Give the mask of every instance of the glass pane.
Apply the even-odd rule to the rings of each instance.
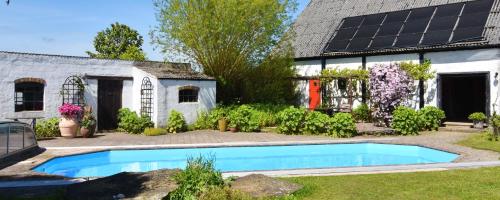
[[[356,16],[358,17],[353,17],[345,18],[343,23],[341,27],[342,28],[347,28],[356,27],[360,25],[363,19],[363,16]]]
[[[25,147],[30,147],[34,145],[36,140],[32,129],[28,127],[25,127],[24,140],[24,147],[27,148]]]
[[[403,24],[403,22],[394,22],[392,23],[384,23],[381,27],[378,33],[377,32],[377,36],[381,36],[396,35],[398,34]]]
[[[365,50],[367,48],[371,41],[371,38],[357,38],[352,40],[348,48],[348,50],[356,51]]]
[[[483,27],[470,27],[472,28],[456,29],[453,34],[454,35],[452,40],[453,42],[457,42],[471,40],[477,40],[482,38]]]
[[[433,18],[433,19],[430,24],[429,27],[428,31],[443,30],[453,29],[455,25],[458,18],[458,16],[448,16],[450,17],[445,17]]]
[[[388,13],[386,18],[384,22],[384,23],[397,22],[404,22],[406,19],[409,13],[409,11],[407,10],[403,11],[400,11]]]
[[[429,19],[423,19],[425,20],[420,20],[408,22],[405,25],[402,31],[402,33],[420,33],[424,32],[426,27],[427,27],[429,21],[427,20]]]
[[[394,36],[390,36],[386,37],[375,37],[370,47],[370,49],[379,49],[388,48],[392,47],[394,41],[396,37]]]
[[[355,38],[362,38],[369,37],[373,37],[377,31],[379,27],[379,25],[375,25],[371,26],[361,26],[355,36]]]
[[[463,3],[457,3],[455,4],[451,4],[438,6],[436,13],[434,16],[434,18],[438,17],[453,16],[458,16],[463,6]]]
[[[11,125],[10,129],[9,142],[9,153],[19,150],[23,148],[23,144],[24,138],[23,139],[24,126],[18,125]]]
[[[451,28],[450,30],[432,31],[427,32],[424,36],[422,43],[424,45],[431,45],[444,44],[448,43],[448,41],[451,35],[452,31]]]
[[[7,140],[8,128],[8,124],[0,124],[0,157],[5,156],[3,155],[7,154]]]
[[[356,28],[349,28],[347,29],[340,29],[338,30],[336,36],[335,34],[334,40],[342,40],[351,39],[356,31],[358,29]]]
[[[368,25],[380,25],[385,17],[385,14],[371,14],[373,15],[369,15],[365,16],[365,18],[362,24],[363,25],[367,26]]]
[[[422,34],[420,33],[416,34],[408,34],[400,35],[397,39],[395,46],[398,47],[415,47],[419,44],[420,38],[421,40]]]

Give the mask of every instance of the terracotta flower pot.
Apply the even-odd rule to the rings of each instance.
[[[82,136],[82,137],[86,138],[90,138],[94,136],[96,126],[94,125],[88,128],[82,127],[80,129],[80,133]]]
[[[75,118],[69,117],[62,117],[59,123],[59,127],[61,134],[62,137],[73,138],[77,136],[77,132],[79,128],[79,124]]]
[[[234,133],[238,131],[239,130],[235,127],[230,127],[229,130]]]

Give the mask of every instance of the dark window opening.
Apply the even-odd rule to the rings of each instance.
[[[179,91],[179,103],[196,102],[198,102],[198,91],[199,89],[195,87],[187,87],[185,88],[180,88]]]
[[[15,101],[15,112],[28,111],[39,111],[43,110],[43,102],[44,88],[44,84],[35,82],[24,82],[20,83],[15,83],[15,96],[14,94]]]
[[[341,78],[337,80],[338,88],[339,90],[344,91],[347,89],[347,80],[343,78]]]

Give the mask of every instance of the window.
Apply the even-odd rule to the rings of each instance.
[[[198,102],[198,93],[199,89],[198,87],[190,86],[187,86],[179,88],[179,103],[194,102]]]
[[[44,93],[45,81],[41,79],[29,78],[25,78],[23,79],[19,79],[15,81],[15,92],[14,96],[15,106],[15,112],[28,111],[39,111],[43,110],[43,97]]]
[[[141,88],[141,115],[144,116],[148,116],[150,119],[152,116],[153,96],[153,86],[149,78],[148,77],[144,77],[146,78],[143,78]]]

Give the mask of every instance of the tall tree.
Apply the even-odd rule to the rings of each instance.
[[[290,38],[293,34],[286,34],[291,24],[290,12],[295,10],[296,4],[294,0],[161,0],[155,0],[155,6],[157,10],[157,18],[159,25],[151,32],[154,40],[164,52],[169,54],[186,56],[201,66],[205,74],[216,77],[218,89],[217,98],[219,102],[252,101],[257,94],[244,94],[250,92],[255,92],[251,87],[256,85],[247,82],[258,78],[249,76],[260,76],[255,72],[272,73],[264,77],[286,82],[290,82],[290,77],[294,75],[292,69],[293,59],[291,51]],[[266,83],[284,86],[290,84],[276,83],[270,81]],[[262,90],[267,85],[260,85],[258,89]],[[270,66],[274,67],[278,70],[269,70]]]
[[[142,51],[141,47],[143,43],[143,38],[136,30],[132,29],[126,25],[116,22],[109,27],[102,31],[98,33],[94,40],[94,46],[97,53],[94,53],[89,51],[85,52],[91,57],[96,58],[121,59],[142,61],[146,59],[145,53]]]

